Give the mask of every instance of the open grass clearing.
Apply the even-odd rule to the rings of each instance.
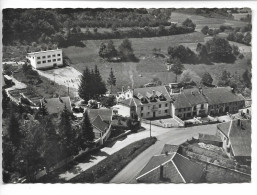
[[[225,19],[217,18],[211,18],[197,15],[193,15],[181,13],[172,12],[170,21],[172,22],[176,22],[180,24],[187,18],[191,19],[196,25],[196,30],[199,31],[205,26],[209,26],[209,28],[218,28],[222,25],[229,25],[233,27],[242,27],[246,25],[247,23],[242,21]]]

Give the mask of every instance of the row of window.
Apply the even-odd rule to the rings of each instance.
[[[159,104],[159,108],[163,107],[162,106],[162,104]],[[148,110],[152,109],[151,108],[151,106],[148,106]],[[144,107],[141,107],[141,111],[145,110],[144,109]],[[166,102],[165,107],[168,107],[168,104]],[[153,109],[157,108],[154,104]]]
[[[148,113],[145,115],[150,116],[150,112],[146,112]],[[164,113],[168,113],[168,110],[164,110]],[[144,117],[144,113],[141,113],[141,117]],[[158,111],[158,114],[161,114],[161,111]]]
[[[56,62],[56,59],[52,59],[54,60],[47,60],[47,63],[49,63],[53,61],[54,62]],[[42,64],[46,63],[46,60],[45,60],[43,61],[42,62]],[[61,58],[58,58],[57,61],[61,61]],[[41,64],[41,62],[41,61],[38,61],[37,64]]]
[[[45,59],[46,57],[47,56],[42,56],[42,59]],[[53,54],[52,57],[56,57],[56,54]],[[51,58],[51,55],[48,55],[47,58]],[[37,56],[37,59],[41,59],[40,55],[38,58]],[[61,54],[57,54],[57,56],[61,56]]]

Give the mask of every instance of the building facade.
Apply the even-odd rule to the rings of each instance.
[[[199,88],[186,89],[175,87],[173,87],[177,84],[173,84],[169,85],[161,86],[130,89],[121,93],[117,96],[118,106],[124,106],[123,110],[127,110],[126,113],[130,113],[130,116],[137,114],[139,118],[144,118],[146,119],[151,118],[166,117],[166,116],[175,117],[176,116],[181,119],[188,119],[199,116],[202,117],[209,115],[219,115],[229,113],[236,113],[240,109],[242,109],[245,105],[244,97],[239,94],[235,94],[231,87],[224,87],[197,89]]]
[[[37,52],[28,53],[26,58],[30,61],[32,67],[36,69],[42,69],[55,67],[62,66],[63,64],[63,60],[62,49],[58,49],[54,50],[50,50]]]

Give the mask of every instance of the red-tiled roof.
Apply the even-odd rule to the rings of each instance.
[[[153,156],[147,164],[139,174],[137,178],[136,178],[138,182],[153,183],[161,183],[164,181],[172,183],[195,183],[199,182],[204,172],[204,166],[201,165],[197,163],[193,162],[189,159],[175,152],[173,152],[166,155],[167,154],[162,154],[157,156]],[[161,165],[162,167],[162,178],[161,175]]]
[[[67,109],[71,112],[72,110],[71,111],[71,106],[70,97],[61,97],[59,98],[45,98],[40,100],[41,104],[43,103],[45,106],[49,114],[52,114],[62,112],[66,104]]]

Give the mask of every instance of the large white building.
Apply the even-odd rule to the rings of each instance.
[[[62,49],[58,49],[54,50],[50,50],[37,52],[28,53],[26,58],[29,60],[33,68],[38,69],[42,69],[54,67],[61,66],[63,65],[63,62]]]

